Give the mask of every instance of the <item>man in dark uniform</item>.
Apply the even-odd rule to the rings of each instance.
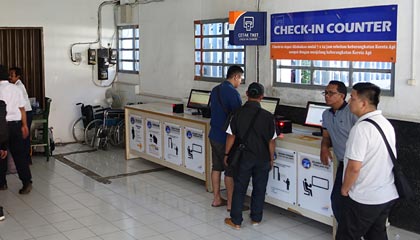
[[[261,84],[254,82],[249,85],[247,92],[248,100],[233,116],[226,132],[228,133],[226,141],[226,145],[224,162],[227,166],[227,156],[231,149],[234,143],[236,138],[243,139],[249,129],[249,134],[245,143],[246,147],[239,161],[239,165],[234,178],[234,187],[230,217],[225,219],[225,224],[239,230],[243,220],[242,215],[242,208],[250,179],[252,176],[252,184],[253,188],[251,197],[250,216],[252,225],[257,225],[261,222],[263,215],[263,208],[269,172],[273,165],[274,158],[275,142],[277,135],[275,129],[275,123],[273,114],[261,108],[260,102],[264,95],[264,88]],[[253,126],[250,127],[254,116],[256,116]]]
[[[4,101],[0,100],[0,161],[7,161],[6,156],[7,158],[8,133],[6,118],[6,105]],[[2,205],[1,207],[0,205],[0,221],[3,221],[5,218]]]

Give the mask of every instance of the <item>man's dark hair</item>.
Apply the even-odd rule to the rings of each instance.
[[[250,84],[247,91],[248,95],[248,97],[253,98],[258,98],[264,95],[264,86],[262,84],[255,82],[254,82]]]
[[[16,76],[20,76],[21,79],[22,77],[22,73],[23,75],[22,69],[18,67],[13,67],[8,70],[10,71],[14,71],[16,75]]]
[[[354,89],[357,93],[357,95],[368,100],[370,104],[374,105],[377,109],[377,107],[379,103],[380,92],[381,92],[380,88],[374,84],[367,82],[361,82],[363,83],[358,83],[353,86],[353,91]]]
[[[347,88],[343,82],[335,80],[333,80],[329,82],[329,85],[333,85],[337,86],[337,90],[338,92],[343,94],[344,95],[344,99],[346,98],[347,92]]]
[[[240,66],[236,65],[232,65],[234,66],[230,66],[227,72],[226,79],[230,79],[231,78],[235,75],[238,74],[242,74],[244,73],[243,69]]]

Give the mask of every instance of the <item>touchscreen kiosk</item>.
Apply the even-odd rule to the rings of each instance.
[[[309,101],[307,104],[306,111],[305,125],[315,127],[319,127],[321,131],[322,129],[322,115],[325,110],[330,109],[330,107],[324,103],[318,102],[313,102]],[[313,132],[312,134],[316,136],[322,136],[322,132],[318,132]]]
[[[260,103],[261,107],[266,110],[273,114],[275,114],[276,109],[279,104],[280,100],[279,98],[269,97],[263,97],[263,98]]]
[[[210,97],[210,95],[211,91],[203,90],[192,89],[190,93],[187,105],[187,107],[193,109],[197,109],[197,112],[195,112],[191,113],[194,115],[198,115],[201,114],[201,110],[209,107]]]

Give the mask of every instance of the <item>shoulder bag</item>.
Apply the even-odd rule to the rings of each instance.
[[[397,161],[397,160],[391,148],[389,143],[386,138],[383,131],[379,125],[374,121],[371,119],[366,119],[362,121],[366,121],[372,124],[377,128],[381,135],[386,145],[388,151],[390,155],[394,166],[393,168],[394,178],[394,182],[400,198],[402,199],[411,200],[414,198],[414,193],[407,178],[404,174],[402,170],[402,168]]]
[[[256,113],[253,117],[249,126],[242,140],[237,136],[236,135],[235,141],[231,149],[230,150],[228,157],[228,166],[232,169],[237,169],[239,162],[243,152],[246,148],[246,144],[250,131],[254,124],[256,119],[259,114],[261,110],[261,108],[259,108]]]

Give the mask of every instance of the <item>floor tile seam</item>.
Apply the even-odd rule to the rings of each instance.
[[[47,221],[48,224],[44,225],[41,226],[51,226],[51,227],[58,232],[54,233],[53,233],[40,236],[36,236],[32,235],[30,231],[24,226],[23,226],[28,233],[32,236],[33,236],[34,239],[38,238],[43,237],[51,236],[58,233],[60,233],[62,232],[53,225]],[[40,227],[40,226],[36,226],[36,228]]]
[[[70,167],[78,171],[78,172],[95,180],[102,183],[107,184],[111,183],[110,179],[116,179],[121,178],[138,175],[141,174],[145,174],[153,172],[163,171],[169,169],[165,167],[161,167],[152,169],[142,170],[134,172],[122,174],[118,174],[113,176],[109,176],[103,177],[87,168],[76,163],[66,158],[65,159],[65,155],[55,155],[56,159],[61,162]]]

